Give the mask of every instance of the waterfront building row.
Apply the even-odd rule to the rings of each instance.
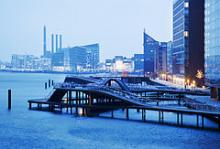
[[[211,92],[213,93],[213,97],[220,99],[220,15],[220,0],[173,0],[173,41],[167,43],[163,50],[160,46],[160,42],[155,40],[144,32],[144,71],[145,75],[155,76],[160,77],[164,79],[174,81],[172,82],[186,86],[190,85],[197,86],[203,86],[205,85],[211,87]]]

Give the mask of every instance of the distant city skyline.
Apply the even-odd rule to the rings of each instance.
[[[146,32],[154,38],[160,41],[167,41],[172,40],[172,0],[156,0],[152,1],[142,0],[135,1],[131,0],[107,0],[109,1],[97,0],[89,1],[83,0],[79,1],[73,0],[66,0],[62,1],[56,0],[40,0],[36,1],[30,0],[21,0],[17,1],[9,0],[2,0],[0,3],[0,15],[1,19],[0,36],[0,46],[1,54],[0,59],[4,61],[10,61],[12,54],[32,54],[38,56],[43,55],[43,26],[46,25],[47,29],[47,49],[51,50],[51,34],[63,34],[63,47],[96,43],[100,43],[100,57],[102,62],[107,58],[112,58],[117,55],[121,55],[130,57],[135,53],[143,53],[143,41],[142,37],[144,28],[146,29]]]

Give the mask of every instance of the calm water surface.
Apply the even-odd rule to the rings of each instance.
[[[56,82],[63,82],[65,75],[57,74],[36,74],[14,73],[0,73],[0,149],[11,148],[81,148],[79,149],[98,148],[104,149],[113,148],[117,149],[124,148],[174,148],[205,148],[203,149],[212,148],[220,148],[220,132],[175,127],[163,125],[130,121],[116,120],[100,118],[96,118],[76,117],[72,115],[62,114],[56,114],[48,112],[32,111],[28,110],[27,100],[31,98],[40,98],[44,97],[49,93],[51,89],[47,90],[44,89],[44,84],[48,79],[52,79]],[[12,88],[12,111],[7,111],[7,90]]]

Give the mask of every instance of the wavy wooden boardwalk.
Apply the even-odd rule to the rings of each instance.
[[[176,115],[176,126],[184,126],[184,115],[193,115],[196,120],[195,127],[200,128],[205,128],[204,118],[209,118],[215,121],[219,126],[215,128],[220,130],[220,110],[212,107],[205,107],[208,105],[200,105],[200,103],[194,103],[188,99],[184,95],[186,94],[201,95],[206,93],[191,92],[187,91],[183,91],[168,89],[151,89],[142,87],[136,88],[129,86],[122,81],[118,78],[108,78],[102,79],[86,77],[67,77],[64,82],[64,83],[54,85],[54,91],[49,95],[47,99],[33,99],[28,101],[29,105],[29,109],[45,110],[54,111],[58,111],[62,112],[64,108],[68,112],[72,114],[80,115],[85,116],[98,116],[102,113],[107,112],[111,113],[109,117],[114,118],[114,110],[121,109],[125,110],[125,119],[129,119],[129,111],[133,109],[141,112],[141,116],[140,120],[144,122],[148,120],[147,115],[148,111],[153,111],[158,112],[158,122],[162,124],[166,124],[166,120],[164,116],[165,113],[172,113]],[[171,104],[176,106],[168,106]],[[165,103],[165,106],[160,104]],[[198,106],[192,106],[196,104]],[[191,108],[196,107],[198,108]]]

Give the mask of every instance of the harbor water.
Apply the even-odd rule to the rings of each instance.
[[[162,125],[155,123],[146,123],[138,121],[129,121],[125,120],[95,117],[77,117],[73,115],[63,113],[63,114],[30,110],[28,108],[27,99],[36,99],[44,97],[48,95],[52,88],[45,90],[44,85],[49,79],[54,80],[54,83],[63,82],[65,75],[63,74],[48,74],[26,73],[12,73],[0,72],[0,149],[11,148],[63,148],[71,148],[90,149],[97,148],[106,149],[111,148],[115,149],[134,148],[141,148],[145,149],[154,148],[163,148],[167,149],[178,148],[205,148],[219,148],[220,144],[220,133],[219,131],[177,127],[169,125]],[[8,89],[12,89],[12,110],[7,110],[7,93]],[[137,111],[131,111],[131,117],[135,120],[139,118]],[[123,110],[119,110],[114,114],[119,117],[123,117]],[[156,119],[157,114],[152,113],[149,115],[151,119]],[[187,116],[186,120],[189,122],[195,120]],[[167,117],[172,120],[172,114],[168,113]],[[213,125],[211,122],[207,121],[207,124]],[[108,113],[104,113],[103,115],[108,115]]]

